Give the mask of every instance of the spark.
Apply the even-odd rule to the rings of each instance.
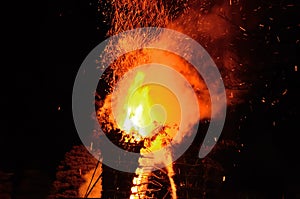
[[[223,176],[222,181],[225,182],[226,178],[226,176]]]
[[[240,29],[245,32],[247,30],[241,26],[239,26]]]
[[[287,4],[289,5],[285,5],[288,7],[294,7],[294,4]]]
[[[288,90],[289,89],[285,89],[282,94],[283,96],[287,94]]]
[[[280,43],[280,39],[278,35],[277,37],[276,37],[278,42]]]

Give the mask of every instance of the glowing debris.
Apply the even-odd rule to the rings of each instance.
[[[285,89],[282,94],[283,96],[287,94],[288,90],[286,89]]]
[[[93,149],[93,142],[91,142],[90,147],[90,151],[94,150]]]
[[[245,32],[247,30],[241,26],[239,26],[240,29]]]
[[[280,43],[280,39],[278,35],[277,37],[276,37],[278,42]]]

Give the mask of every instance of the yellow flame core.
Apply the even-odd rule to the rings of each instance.
[[[128,102],[125,106],[125,111],[127,108],[127,112],[126,117],[123,123],[122,127],[126,132],[137,131],[141,136],[145,136],[150,132],[147,132],[144,128],[150,125],[151,121],[150,111],[151,109],[151,100],[149,94],[149,86],[145,86],[140,88],[134,92],[132,96],[131,95],[128,101]]]
[[[119,123],[119,127],[128,133],[136,132],[143,137],[147,136],[148,133],[145,128],[151,123],[151,118],[150,114],[151,106],[151,100],[149,94],[149,86],[141,86],[143,82],[145,74],[141,72],[138,72],[135,77],[133,82],[128,90],[128,94],[125,98],[126,101],[120,102],[124,104],[123,106],[123,113],[125,113],[125,118],[123,119],[121,114],[121,118],[117,122]]]
[[[150,137],[157,133],[158,129],[165,125],[179,124],[181,118],[180,114],[181,112],[179,103],[175,95],[169,90],[162,85],[154,84],[144,84],[145,78],[145,73],[141,70],[137,70],[127,78],[123,79],[119,84],[123,88],[118,88],[115,95],[115,99],[113,103],[114,108],[113,108],[117,123],[120,129],[124,130],[128,134],[136,135],[136,134],[142,138]],[[172,136],[176,133],[174,132],[172,132]],[[129,80],[133,79],[133,81]]]

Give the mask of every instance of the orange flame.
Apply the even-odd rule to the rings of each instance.
[[[175,183],[173,179],[174,173],[173,166],[164,163],[172,161],[172,150],[163,147],[169,143],[177,132],[176,125],[180,125],[181,115],[180,109],[185,109],[192,113],[194,107],[188,106],[181,107],[172,92],[162,86],[156,85],[143,84],[146,78],[150,76],[159,76],[159,73],[153,74],[150,69],[134,70],[137,66],[152,63],[158,63],[169,66],[181,74],[192,86],[197,96],[201,116],[195,118],[193,114],[183,116],[190,122],[182,132],[180,138],[187,136],[192,125],[202,119],[211,117],[210,97],[206,86],[197,72],[189,63],[174,54],[157,50],[145,49],[128,53],[110,66],[113,70],[113,80],[109,79],[111,87],[115,89],[113,94],[107,95],[102,106],[98,111],[99,121],[104,120],[109,124],[108,129],[121,128],[129,137],[124,141],[132,143],[144,139],[144,147],[140,152],[142,156],[139,160],[139,167],[136,171],[136,176],[133,180],[130,199],[145,198],[149,174],[146,166],[158,164],[165,164],[172,191],[171,195],[173,199],[177,199]],[[112,21],[112,28],[108,31],[108,36],[139,27],[167,27],[184,33],[197,40],[201,36],[202,43],[225,70],[232,71],[235,64],[235,54],[227,47],[210,50],[209,46],[219,45],[226,46],[230,42],[233,35],[230,24],[220,16],[229,12],[228,6],[221,5],[213,6],[210,13],[203,11],[205,6],[197,1],[192,1],[193,9],[183,1],[178,2],[184,6],[180,16],[177,11],[171,14],[162,0],[146,0],[142,1],[134,0],[117,0],[112,3],[113,16]],[[112,49],[108,45],[107,50],[111,53],[127,51],[132,46],[147,42],[156,42],[156,46],[165,46],[178,47],[178,45],[166,35],[162,34],[155,41],[140,35],[134,35],[129,38],[122,38],[118,41],[119,49]],[[186,94],[186,87],[181,84],[176,84],[176,91]],[[159,156],[150,158],[149,152],[160,150],[164,151]],[[172,75],[160,78],[169,80],[169,82],[176,82],[178,78]],[[229,71],[226,77],[229,81],[239,81]],[[179,46],[187,54],[191,53],[188,46]],[[190,104],[190,98],[186,95],[184,104]],[[124,77],[116,84],[116,78]],[[177,10],[176,5],[172,10]],[[214,107],[217,111],[219,107]]]

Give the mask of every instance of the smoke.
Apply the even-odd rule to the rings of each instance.
[[[199,42],[211,56],[218,67],[224,80],[225,87],[229,89],[237,87],[241,84],[240,74],[238,74],[238,70],[243,70],[241,62],[235,47],[237,39],[244,33],[245,29],[237,24],[241,24],[242,17],[239,13],[242,6],[237,4],[233,5],[230,1],[202,1],[192,0],[182,13],[178,15],[172,22],[168,23],[166,27],[177,31],[187,35]],[[231,99],[228,99],[229,104]]]

